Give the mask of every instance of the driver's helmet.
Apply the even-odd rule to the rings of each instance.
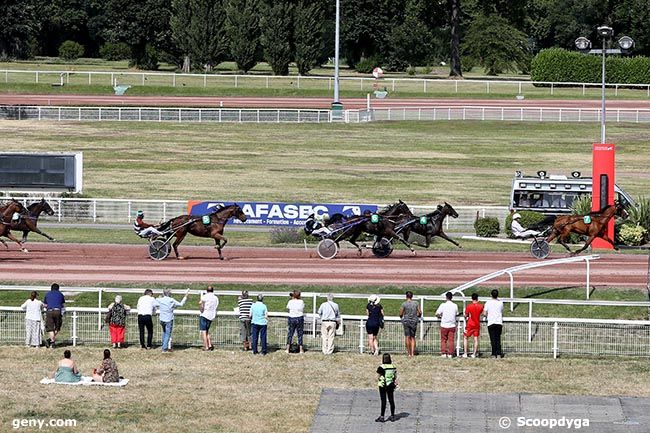
[[[514,215],[513,213],[512,219],[515,220],[521,218],[521,215],[519,213],[515,213]]]
[[[137,218],[144,218],[144,212],[142,210],[138,210],[137,213]]]

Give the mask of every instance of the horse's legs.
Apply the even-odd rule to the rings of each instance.
[[[574,254],[575,255],[577,255],[586,250],[590,245],[596,237],[595,235],[591,235],[593,236],[589,236],[589,237],[582,248],[578,249]]]
[[[574,253],[569,247],[566,243],[566,239],[570,233],[571,232],[566,232],[565,234],[564,230],[558,237],[558,243],[560,243],[570,254],[574,254]]]
[[[612,239],[610,239],[606,233],[602,233],[598,236],[600,237],[604,240],[608,242],[613,246],[615,250],[619,250],[619,249]]]
[[[361,248],[356,242],[357,239],[361,233],[361,231],[356,231],[351,237],[346,240],[358,249],[358,254],[360,257],[363,253],[363,252]]]
[[[176,258],[180,260],[184,259],[185,258],[181,256],[180,257],[177,249],[178,245],[182,242],[187,233],[185,230],[180,229],[175,232],[175,238],[176,238],[173,244],[172,245]]]
[[[27,253],[28,251],[23,245],[11,232],[8,232],[4,235],[8,238],[19,245],[20,249],[24,252]]]
[[[219,254],[219,258],[220,260],[224,260],[224,258],[222,254],[222,248],[226,245],[228,241],[227,238],[222,235],[218,233],[213,233],[212,237],[215,241],[216,248]]]
[[[55,241],[55,239],[39,229],[35,227],[33,228],[35,229],[27,230],[23,230],[23,234],[22,243],[25,243],[27,240],[27,236],[30,231],[32,231],[38,234],[47,238],[47,239],[51,241]]]
[[[5,247],[8,251],[8,245],[5,241],[4,239],[0,238],[0,242],[3,244],[4,244]]]
[[[388,229],[387,231],[386,229],[386,234],[393,238],[396,238],[410,249],[410,250],[414,255],[418,254],[416,252],[409,242],[404,239],[403,237],[398,234],[392,229]],[[389,237],[387,236],[386,236],[384,237]]]
[[[457,242],[451,238],[449,238],[441,229],[440,232],[439,231],[438,236],[450,242],[460,248],[462,248],[462,246]]]

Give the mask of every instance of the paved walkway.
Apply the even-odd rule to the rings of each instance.
[[[509,394],[486,394],[413,392],[396,391],[395,397],[398,420],[393,422],[378,423],[374,421],[379,413],[379,396],[377,390],[345,390],[325,389],[322,393],[318,409],[310,433],[329,433],[429,432],[433,433],[456,432],[470,433],[485,432],[557,432],[576,431],[594,433],[650,433],[650,398],[571,396],[515,393]]]

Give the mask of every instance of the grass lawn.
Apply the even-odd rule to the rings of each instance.
[[[39,379],[54,371],[58,360],[62,358],[63,347],[53,350],[0,346],[0,406],[0,430],[10,432],[12,419],[77,419],[77,426],[68,431],[83,432],[116,432],[123,433],[153,431],[162,433],[183,431],[202,432],[308,432],[323,388],[358,389],[375,389],[378,358],[373,356],[338,353],[328,357],[313,352],[302,355],[287,355],[283,352],[276,352],[264,357],[218,349],[214,352],[202,352],[196,349],[179,350],[167,355],[131,348],[115,351],[113,355],[121,374],[131,381],[125,388],[70,387],[38,384]],[[611,360],[510,357],[497,361],[488,359],[468,360],[442,360],[437,357],[424,356],[408,359],[402,355],[395,355],[392,360],[399,370],[401,389],[435,392],[523,392],[544,394],[650,396],[650,370],[646,360],[622,359]],[[102,347],[72,348],[72,355],[84,375],[100,364]],[[395,400],[399,412],[400,402],[398,392]],[[367,418],[375,419],[372,412]]]
[[[507,205],[515,169],[531,174],[543,169],[553,174],[568,174],[575,169],[589,174],[591,165],[591,143],[599,137],[599,124],[490,122],[390,122],[366,124],[219,124],[52,122],[4,121],[0,125],[4,151],[84,152],[84,193],[89,197],[160,199],[218,199],[228,201],[254,200],[269,201],[386,203],[401,199],[410,204],[430,205],[446,200],[455,205]],[[617,144],[617,183],[634,196],[648,194],[650,154],[647,150],[647,126],[638,124],[610,124],[607,138]]]

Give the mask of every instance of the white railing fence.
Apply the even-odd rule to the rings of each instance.
[[[627,356],[650,357],[650,321],[598,320],[559,318],[536,318],[530,322],[525,318],[505,318],[502,347],[506,354],[515,354],[549,356]],[[62,330],[57,340],[59,344],[84,345],[109,345],[110,341],[107,326],[97,327],[97,309],[69,308],[64,317]],[[337,351],[364,353],[366,341],[365,318],[360,316],[342,315],[343,327],[334,341]],[[197,347],[202,345],[198,328],[198,311],[179,310],[175,312],[173,342],[174,346]],[[229,349],[240,347],[239,336],[239,321],[234,312],[219,312],[210,333],[216,347]],[[0,344],[24,344],[25,336],[24,312],[15,307],[0,307]],[[420,322],[417,350],[421,354],[438,354],[440,349],[439,322],[436,318],[428,318]],[[385,328],[380,331],[379,339],[382,352],[403,353],[403,327],[397,317],[386,317]],[[283,349],[286,343],[287,331],[286,314],[271,313],[268,328],[268,342],[271,350]],[[305,331],[303,342],[306,350],[320,351],[320,329],[311,313],[305,319]],[[127,316],[126,345],[138,345],[137,315],[133,312]],[[491,353],[486,325],[482,324],[479,348],[484,357]],[[456,333],[456,353],[461,355],[463,324],[461,320]],[[154,326],[154,342],[159,347],[161,343],[161,332],[159,326]]]
[[[527,316],[507,318],[506,346],[510,352],[548,354],[556,356],[559,351],[569,354],[650,356],[650,320],[629,320],[554,318],[534,316],[534,305],[565,305],[581,307],[650,308],[650,302],[522,298],[500,298],[505,302],[526,306]],[[63,338],[72,344],[85,343],[98,344],[107,342],[107,330],[103,329],[103,315],[107,310],[103,307],[111,302],[114,294],[139,295],[145,291],[140,288],[66,287],[62,290],[70,296],[82,293],[97,293],[97,308],[69,308],[66,314],[68,324]],[[420,353],[433,353],[439,350],[439,320],[431,315],[445,298],[442,294],[414,297],[423,312],[418,332]],[[390,315],[389,302],[396,307],[405,299],[403,295],[383,294],[387,323],[381,335],[382,347],[395,351],[402,350],[403,336],[398,317]],[[19,343],[24,340],[24,313],[17,307],[0,307],[0,342]],[[345,331],[338,341],[339,350],[365,352],[365,316],[344,315]],[[175,337],[176,345],[200,345],[196,321],[197,311],[182,310],[177,312],[178,320],[174,328],[182,337]],[[313,340],[318,337],[317,308],[326,298],[326,293],[302,292],[306,307],[305,334],[312,339],[306,346],[317,347],[319,343]],[[220,311],[214,339],[227,347],[238,344],[238,322],[233,311]],[[286,313],[273,312],[270,327],[270,340],[275,347],[282,347],[286,332]],[[43,294],[49,287],[21,286],[0,286],[0,292],[26,292],[36,290]],[[357,300],[360,310],[365,305],[367,294],[337,293],[334,300]],[[214,291],[223,305],[236,305],[237,291]],[[132,311],[127,339],[132,345],[137,343],[136,312]],[[461,318],[457,335],[457,347],[459,352],[462,344],[463,319]],[[286,298],[285,292],[264,292],[265,298]],[[464,311],[468,298],[456,299],[460,311]],[[487,338],[483,338],[482,347],[487,348]],[[202,292],[190,291],[195,296]],[[253,297],[258,293],[250,292]],[[488,298],[479,298],[484,302]],[[625,332],[631,332],[632,338]],[[599,338],[594,339],[592,333]]]
[[[334,84],[333,77],[321,76],[286,76],[219,74],[196,74],[149,72],[69,71],[25,70],[5,70],[0,70],[0,81],[9,84],[30,83],[52,85],[87,85],[110,86],[120,85],[141,86],[224,88],[274,88],[332,90]],[[486,80],[474,79],[452,80],[437,78],[383,78],[378,80],[373,78],[341,76],[340,81],[341,90],[357,90],[362,91],[385,90],[389,92],[417,93],[494,94],[519,95],[561,95],[565,93],[588,95],[600,95],[601,83],[559,82],[536,82],[528,80]],[[612,96],[628,93],[650,97],[650,84],[632,84],[608,83],[607,86]]]
[[[76,223],[93,223],[102,224],[106,223],[131,224],[138,209],[146,212],[147,220],[156,221],[163,221],[179,215],[187,213],[187,201],[175,200],[102,199],[84,198],[65,198],[51,197],[46,199],[55,212],[53,216],[41,215],[39,222]],[[509,211],[507,207],[491,206],[454,206],[459,215],[458,219],[449,217],[445,219],[445,229],[451,231],[474,231],[473,226],[477,213],[482,217],[488,216],[496,217],[503,222]],[[414,214],[423,214],[435,210],[437,206],[430,206],[408,205]],[[34,197],[15,197],[26,206],[36,200]]]

